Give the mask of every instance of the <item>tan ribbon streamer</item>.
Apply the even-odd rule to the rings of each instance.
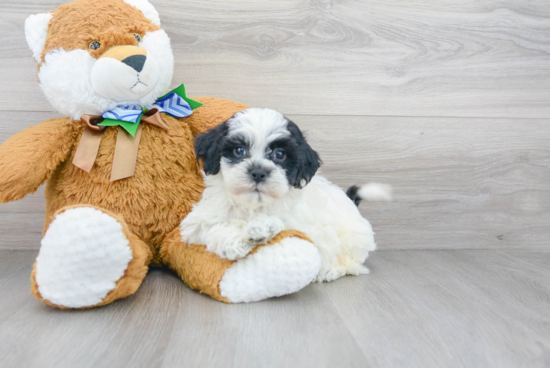
[[[162,116],[158,111],[158,109],[151,109],[144,113],[142,117],[141,122],[144,122],[161,128],[169,131],[169,127],[167,123],[163,120]]]
[[[96,125],[103,120],[101,116],[86,115],[81,115],[81,121],[85,123],[87,126],[83,132],[81,139],[74,156],[72,163],[76,166],[89,173],[92,168],[97,156],[103,131],[107,127],[103,127]]]
[[[112,167],[110,182],[134,176],[137,155],[142,131],[141,123],[134,138],[120,126],[118,131]],[[96,116],[86,114],[81,116],[81,121],[87,125],[84,131],[72,162],[76,166],[89,173],[93,166],[97,157],[103,131],[106,127],[96,125],[104,119],[100,116]],[[163,119],[157,109],[152,109],[143,114],[141,121],[169,131],[169,126]]]
[[[120,126],[118,131],[112,167],[110,182],[130,177],[134,175],[135,168],[139,144],[141,138],[142,128],[141,123],[136,132],[135,138],[133,137],[122,128]]]

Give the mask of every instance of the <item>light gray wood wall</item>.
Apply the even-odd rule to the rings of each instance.
[[[510,0],[424,1],[245,1],[151,0],[160,14],[162,23],[172,40],[176,62],[173,85],[185,82],[191,95],[211,95],[240,101],[249,105],[271,107],[285,113],[308,132],[311,142],[325,160],[324,174],[342,187],[374,180],[394,185],[395,202],[361,204],[362,213],[373,223],[380,249],[468,248],[473,249],[549,249],[550,224],[550,2]],[[25,42],[23,24],[28,15],[53,9],[65,1],[24,0],[0,3],[0,108],[3,118],[0,127],[0,143],[23,128],[55,116],[36,82],[36,66]],[[42,226],[44,202],[42,188],[37,194],[14,203],[0,205],[0,248],[38,248]]]

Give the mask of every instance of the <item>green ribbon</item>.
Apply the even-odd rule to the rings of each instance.
[[[126,130],[129,134],[135,137],[138,128],[141,122],[141,119],[143,115],[143,113],[142,113],[139,118],[137,123],[128,122],[120,120],[109,119],[105,119],[100,123],[96,125],[103,126],[119,126]],[[146,108],[142,108],[145,109],[146,112]]]
[[[137,131],[144,113],[148,111],[146,107],[142,107],[143,111],[139,117],[136,123],[119,120],[105,118],[101,123],[97,124],[99,126],[119,126],[121,127],[134,137],[135,137]],[[184,84],[181,85],[157,99],[157,101],[167,96],[172,93],[175,93],[188,103],[192,110],[194,110],[199,107],[203,105],[203,103],[192,99],[186,96],[186,92]]]
[[[193,110],[203,105],[204,104],[200,102],[192,99],[186,96],[186,90],[184,84],[181,84],[181,85],[171,91],[160,97],[157,99],[161,99],[173,92],[180,96],[183,99],[188,103]]]

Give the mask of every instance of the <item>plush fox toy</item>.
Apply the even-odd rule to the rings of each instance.
[[[169,38],[160,25],[159,14],[147,0],[78,0],[61,6],[50,13],[29,16],[25,24],[26,39],[38,66],[38,77],[42,90],[52,105],[63,117],[46,121],[19,132],[0,146],[0,202],[6,202],[21,199],[47,181],[45,227],[40,250],[31,277],[33,294],[44,303],[61,308],[87,308],[104,305],[132,294],[138,289],[150,266],[168,266],[175,270],[189,286],[224,302],[251,302],[295,292],[306,286],[315,278],[320,266],[318,251],[304,234],[294,231],[284,232],[246,257],[236,261],[224,260],[206,251],[202,244],[182,244],[178,226],[200,197],[203,190],[202,175],[194,153],[193,141],[198,134],[225,121],[246,105],[210,97],[187,98],[183,85],[170,91],[173,68],[173,56]]]

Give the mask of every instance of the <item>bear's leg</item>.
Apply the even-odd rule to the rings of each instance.
[[[218,300],[229,303],[252,302],[293,293],[298,291],[308,285],[316,278],[321,266],[321,258],[316,248],[303,233],[296,231],[284,231],[267,243],[256,248],[244,258],[234,261],[219,258],[213,253],[206,251],[206,247],[201,245],[193,245],[189,246],[181,241],[181,236],[178,228],[171,233],[165,240],[161,252],[163,259],[170,267],[176,271],[187,285]]]
[[[151,253],[147,245],[131,232],[122,217],[100,208],[84,205],[66,207],[58,211],[45,233],[37,259],[31,276],[32,292],[38,299],[49,305],[64,309],[71,308],[88,308],[104,305],[133,294],[138,288],[147,274]]]

